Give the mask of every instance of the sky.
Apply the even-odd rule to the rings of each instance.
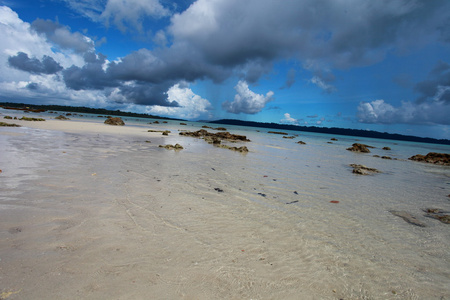
[[[81,106],[127,111],[191,120],[235,119],[311,126],[352,128],[443,139],[450,139],[450,0],[284,0],[177,0],[0,0],[0,102]]]

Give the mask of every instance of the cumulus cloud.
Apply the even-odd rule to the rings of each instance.
[[[281,119],[280,122],[283,123],[289,124],[298,125],[298,120],[294,118],[293,119],[289,113],[285,113],[284,115],[284,119]]]
[[[53,74],[63,69],[59,63],[58,63],[51,57],[44,55],[42,61],[36,58],[29,58],[27,54],[23,52],[18,52],[16,56],[10,56],[8,59],[9,65],[20,70],[36,74]]]
[[[209,101],[197,95],[189,88],[189,84],[185,82],[181,82],[176,84],[169,88],[167,92],[168,101],[178,104],[178,107],[171,107],[155,105],[148,109],[148,113],[160,115],[164,115],[169,116],[186,119],[196,119],[202,116],[205,117],[209,117],[209,110],[211,109],[211,105]]]
[[[396,124],[400,123],[409,124],[439,124],[450,125],[450,106],[442,101],[417,103],[407,102],[402,102],[401,107],[396,107],[382,100],[377,100],[370,102],[361,102],[358,107],[358,111],[357,115],[359,122],[366,123]]]
[[[247,82],[241,80],[235,87],[237,93],[234,98],[232,102],[227,101],[222,104],[223,109],[224,109],[228,112],[236,114],[242,113],[251,114],[255,114],[261,111],[265,106],[269,102],[273,100],[274,93],[270,90],[265,96],[261,94],[257,94],[249,89]]]

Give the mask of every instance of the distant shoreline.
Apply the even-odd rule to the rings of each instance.
[[[209,123],[217,124],[242,126],[272,129],[277,129],[298,131],[320,133],[339,135],[363,137],[383,139],[426,143],[450,145],[450,140],[418,137],[414,136],[406,135],[377,132],[377,131],[332,127],[330,128],[326,127],[304,126],[284,124],[248,121],[244,121],[232,119],[220,119],[222,120],[210,121]]]
[[[233,119],[222,119],[213,121],[202,121],[208,123],[249,127],[298,131],[329,134],[350,136],[374,138],[392,140],[426,143],[435,144],[450,145],[450,140],[444,139],[427,138],[408,135],[396,134],[369,130],[329,127],[304,126],[284,124],[249,121],[245,121]],[[59,111],[81,113],[88,113],[102,115],[111,115],[127,117],[134,117],[181,121],[187,121],[182,119],[163,117],[153,115],[137,113],[125,112],[116,109],[116,111],[98,108],[79,107],[56,105],[42,105],[18,103],[6,102],[0,102],[0,107],[5,108],[10,108],[33,111]]]

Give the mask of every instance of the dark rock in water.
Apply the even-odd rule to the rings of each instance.
[[[21,125],[11,123],[1,122],[0,123],[0,127],[21,127]]]
[[[391,150],[391,148],[389,147],[384,147],[381,149],[386,150]]]
[[[220,192],[224,192],[223,189],[218,188],[214,188],[215,191]]]
[[[67,118],[67,117],[63,115],[59,115],[58,117],[55,117],[55,119],[62,120],[70,120],[70,118]]]
[[[272,131],[268,131],[268,133],[277,134],[284,135],[288,135],[288,133],[282,132]]]
[[[352,146],[352,147],[345,149],[347,150],[355,152],[370,153],[370,150],[367,148],[373,148],[373,147],[363,144],[358,143],[354,143]]]
[[[373,155],[373,157],[379,158],[381,156],[377,155]]]
[[[4,119],[14,119],[10,116],[4,116]]]
[[[332,141],[337,141],[339,140],[335,138],[331,138]]]
[[[169,132],[170,133],[172,132],[168,130],[166,130],[162,132],[162,135],[168,136]]]
[[[424,209],[425,213],[426,212],[425,216],[428,217],[436,219],[446,224],[450,224],[450,215],[446,214],[449,212],[445,212],[439,209],[432,208]]]
[[[384,156],[380,157],[383,159],[387,159],[391,160],[392,158],[388,156]]]
[[[247,137],[242,135],[230,134],[229,132],[225,132],[211,133],[203,129],[193,132],[188,131],[180,132],[179,134],[184,136],[199,137],[197,138],[203,137],[203,138],[207,137],[211,137],[211,138],[215,137],[221,140],[238,141],[250,141]]]
[[[295,200],[290,202],[284,203],[287,204],[293,204],[299,202],[298,200]]]
[[[293,139],[296,137],[294,136],[283,136],[283,138],[288,139]]]
[[[357,164],[350,164],[350,165],[353,169],[353,171],[351,171],[355,174],[364,175],[370,175],[374,173],[380,173],[380,171],[374,168],[370,168],[363,165]]]
[[[24,115],[23,117],[18,120],[33,121],[45,121],[45,119],[41,118],[25,117]]]
[[[410,214],[404,211],[389,211],[394,215],[400,217],[410,224],[421,227],[426,227],[426,225],[420,221]]]
[[[119,117],[109,117],[105,120],[104,124],[120,126],[124,126],[125,124],[123,120]]]
[[[180,125],[188,125],[185,123],[180,123]]]
[[[259,193],[257,194],[263,197],[266,197],[267,195],[263,193]]]
[[[164,148],[170,150],[178,150],[185,149],[180,145],[178,144],[172,145],[169,144],[164,146],[163,145],[159,145],[160,148]]]
[[[306,143],[302,141],[298,141],[297,144],[305,145]]]
[[[450,154],[430,152],[426,155],[420,155],[420,154],[410,157],[409,160],[410,160],[429,163],[441,165],[450,165]]]

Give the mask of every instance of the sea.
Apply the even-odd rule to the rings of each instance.
[[[79,183],[84,185],[77,192],[84,206],[87,193],[98,192],[92,201],[97,205],[126,200],[140,209],[133,214],[135,225],[141,228],[165,231],[175,230],[175,240],[159,240],[159,245],[166,250],[164,257],[166,265],[157,270],[161,280],[176,298],[288,299],[450,299],[450,225],[431,217],[427,212],[430,208],[450,215],[450,167],[411,161],[410,156],[432,152],[450,153],[450,146],[283,130],[284,134],[270,133],[271,129],[167,120],[145,119],[124,117],[125,125],[141,131],[140,135],[119,136],[22,128],[0,128],[0,177],[0,211],[9,209],[16,202],[25,203],[32,193],[39,203],[58,200],[47,196],[61,191],[50,191],[43,181],[57,178],[61,185],[71,186],[74,191]],[[216,127],[224,127],[232,134],[245,135],[250,142],[222,142],[232,146],[246,146],[250,152],[244,153],[216,147],[199,138],[180,136],[181,131],[196,131],[205,127],[208,132],[217,132]],[[363,175],[353,174],[351,164],[358,164],[377,169],[378,173]],[[76,121],[102,123],[105,119],[95,115],[69,116]],[[346,150],[355,142],[371,146],[370,153],[359,153]],[[170,130],[169,136],[157,135],[143,136],[147,130]],[[183,145],[183,150],[178,151],[162,149],[159,145],[177,144]],[[422,225],[410,223],[392,212],[403,212]],[[165,223],[157,227],[145,218],[157,218]],[[53,118],[58,115],[42,113],[31,116]],[[81,182],[76,179],[87,175],[90,180]],[[127,206],[131,214],[133,206]]]

